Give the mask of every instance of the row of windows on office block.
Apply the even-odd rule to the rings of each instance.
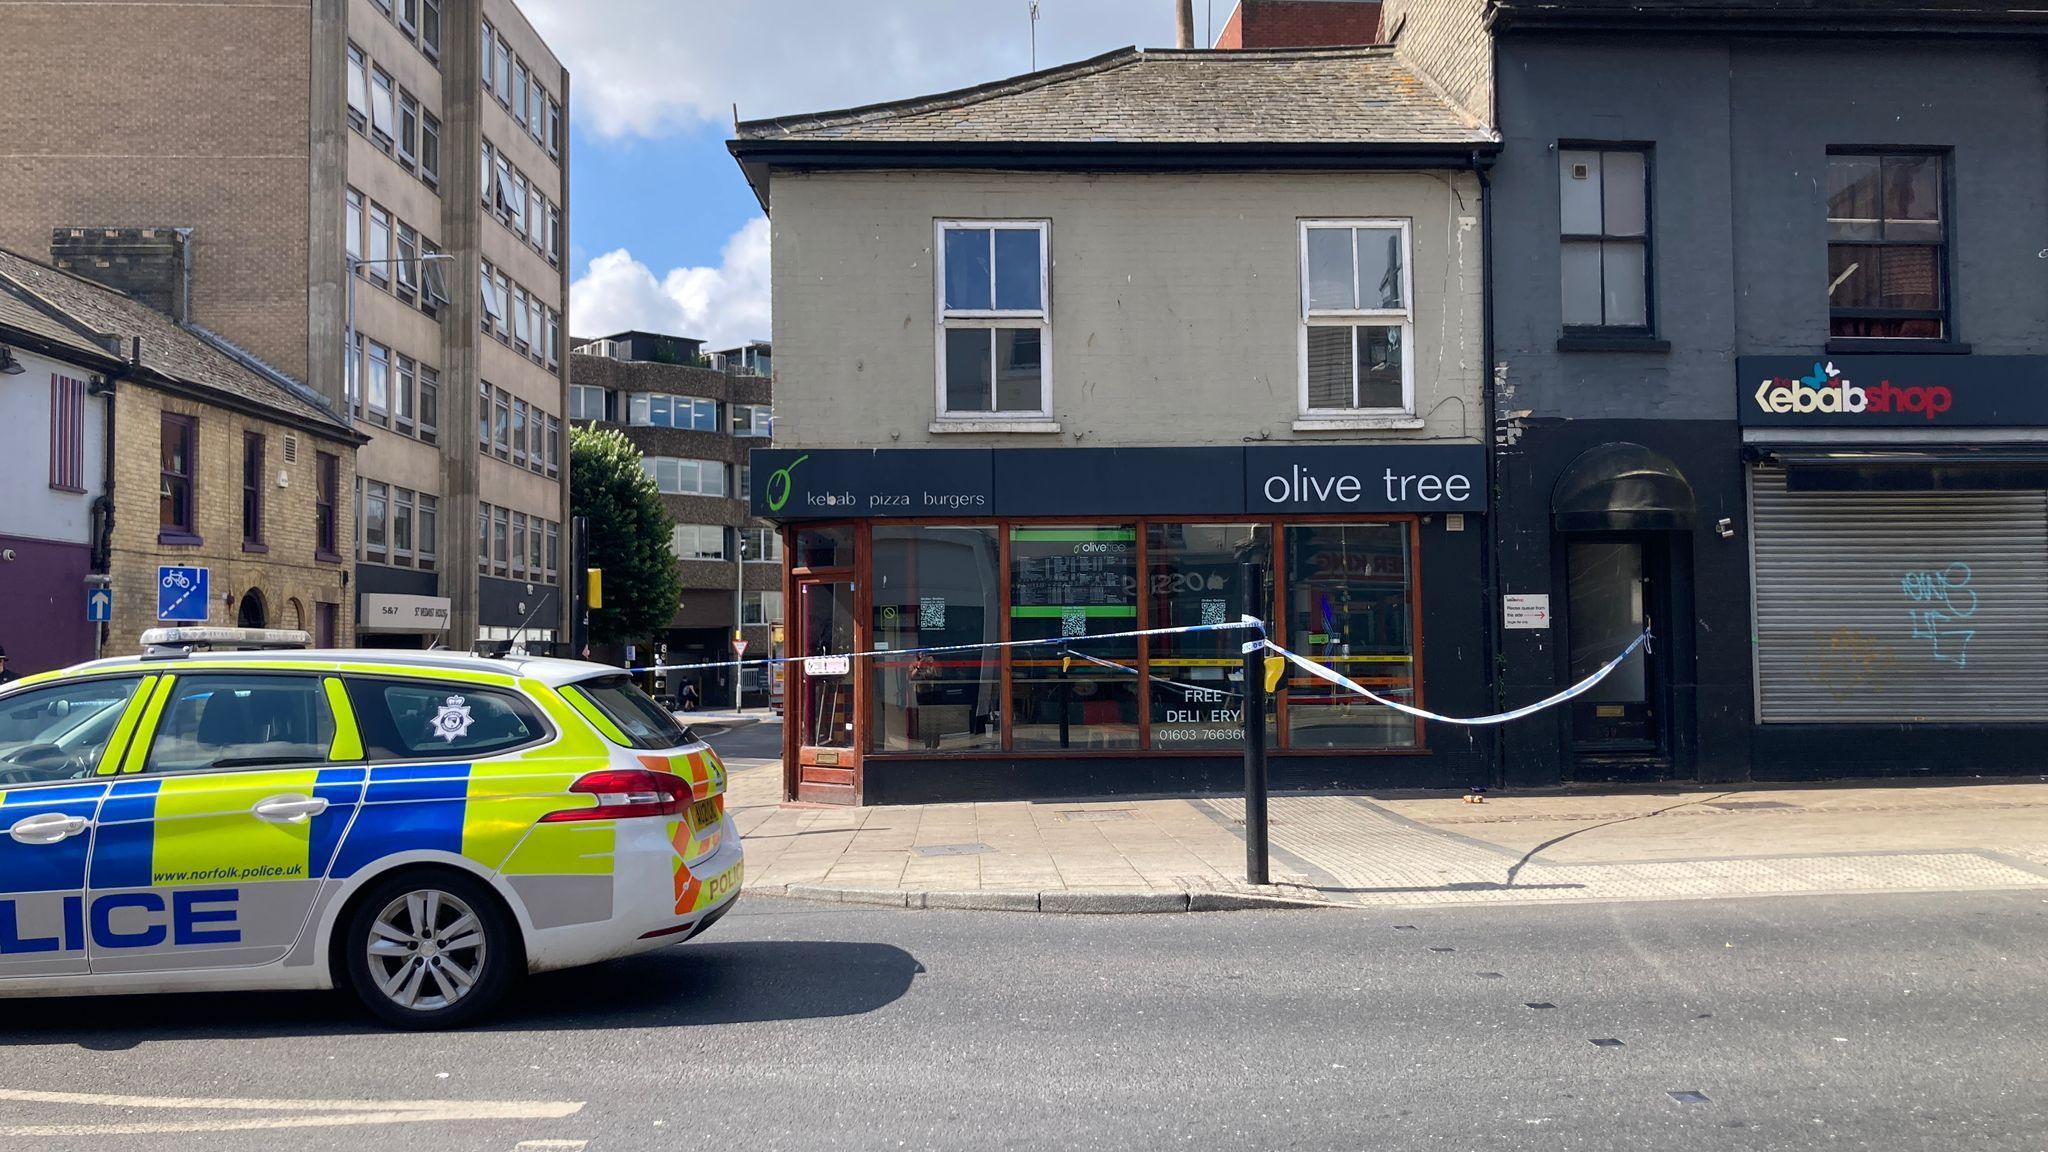
[[[525,579],[554,583],[558,577],[561,545],[561,526],[558,522],[484,503],[479,505],[478,524],[478,568],[481,573],[514,579]]]
[[[588,385],[570,385],[570,419],[620,423],[622,413],[628,425],[717,432],[729,426],[720,419],[719,401],[679,394],[637,392],[623,393]],[[774,430],[772,405],[731,403],[723,406],[728,410],[730,431],[735,437],[769,438]]]
[[[516,55],[505,36],[486,21],[481,24],[480,57],[483,89],[494,95],[521,128],[559,162],[562,125],[562,109],[558,101],[548,93],[538,71]]]
[[[544,304],[540,295],[513,281],[503,268],[496,268],[487,260],[481,262],[481,300],[480,324],[482,331],[538,363],[554,368],[559,366],[561,335],[561,314]]]
[[[372,63],[366,51],[352,42],[347,45],[347,101],[350,126],[375,147],[429,187],[438,189],[440,174],[442,122],[419,96],[395,82],[390,72]]]
[[[445,264],[448,259],[436,242],[351,186],[345,193],[345,251],[357,275],[437,320],[442,307],[449,302]]]
[[[438,443],[440,371],[358,333],[347,368],[346,380],[352,416],[428,444]]]
[[[560,419],[486,381],[480,382],[478,398],[478,431],[480,451],[524,469],[553,478],[560,474],[562,448]]]
[[[659,492],[671,495],[691,495],[751,499],[751,470],[749,465],[685,458],[649,456],[642,459],[643,470],[653,479]]]
[[[484,207],[494,212],[500,221],[522,241],[547,258],[551,264],[559,264],[561,249],[561,208],[543,194],[539,179],[530,179],[513,164],[504,150],[495,148],[487,137],[482,141],[480,195]]]
[[[677,524],[672,529],[672,552],[681,560],[726,560],[730,558],[733,538],[737,532],[742,558],[747,563],[780,564],[782,557],[782,540],[776,529],[762,527],[730,528],[722,525],[700,524]]]
[[[357,477],[357,506],[361,511],[355,557],[363,562],[435,570],[438,557],[439,502],[437,496],[378,481]]]
[[[866,612],[866,649],[906,654],[855,661],[844,674],[806,675],[798,720],[806,746],[851,746],[854,677],[870,676],[869,750],[932,752],[1202,750],[1242,747],[1240,633],[1194,632],[1137,639],[1093,639],[1142,629],[1224,624],[1237,619],[1244,606],[1243,565],[1255,561],[1267,574],[1260,596],[1278,642],[1392,699],[1414,704],[1418,619],[1412,519],[1352,523],[1186,523],[1154,520],[1108,524],[872,525],[867,571],[807,588],[793,633],[797,657],[852,651],[855,614]],[[1419,740],[1415,723],[1303,673],[1290,672],[1270,702],[1266,720],[1275,748],[1301,751],[1403,749]],[[851,564],[853,528],[801,529],[795,547],[798,567]],[[1003,643],[1040,640],[1041,645],[923,654],[918,649]]]

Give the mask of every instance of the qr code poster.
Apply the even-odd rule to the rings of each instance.
[[[1204,625],[1221,625],[1227,623],[1227,601],[1220,599],[1205,599],[1200,602],[1201,615],[1199,621]]]
[[[1062,637],[1078,637],[1087,635],[1087,616],[1085,607],[1075,607],[1071,606],[1062,608],[1061,624],[1062,623],[1061,633]]]
[[[924,630],[943,630],[946,625],[946,601],[944,597],[921,597],[919,605],[919,629]]]

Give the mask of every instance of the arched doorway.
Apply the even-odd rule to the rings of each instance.
[[[1692,678],[1681,672],[1691,653],[1690,537],[1697,517],[1692,487],[1674,462],[1639,443],[1613,442],[1587,449],[1563,471],[1553,492],[1554,580],[1563,589],[1560,655],[1562,683],[1575,683],[1598,669],[1648,629],[1654,642],[1637,650],[1605,680],[1570,704],[1566,755],[1567,779],[1658,779],[1688,774],[1692,727],[1690,693],[1675,690]]]
[[[248,628],[261,628],[268,627],[268,618],[267,605],[263,595],[259,589],[251,588],[241,596],[237,613],[237,626]]]

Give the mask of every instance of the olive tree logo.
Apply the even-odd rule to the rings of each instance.
[[[807,454],[797,458],[771,474],[766,485],[767,508],[771,511],[780,511],[786,504],[791,494],[793,486],[792,472],[809,458]]]

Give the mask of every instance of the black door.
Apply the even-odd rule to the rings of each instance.
[[[1655,572],[1660,558],[1640,537],[1599,537],[1568,541],[1566,548],[1568,683],[1575,684],[1597,672],[1654,623],[1659,590]],[[1570,703],[1573,749],[1577,752],[1657,755],[1663,751],[1662,733],[1666,710],[1659,667],[1650,653],[1640,646],[1602,682]]]

